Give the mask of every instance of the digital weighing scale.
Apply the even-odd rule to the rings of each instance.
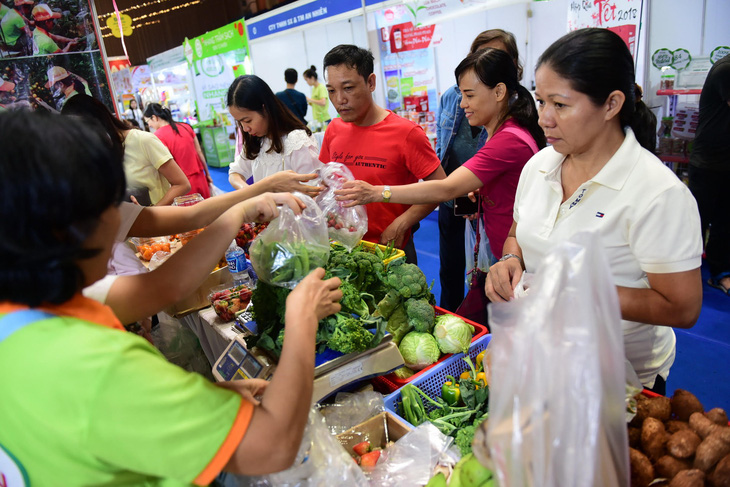
[[[349,385],[362,380],[389,373],[404,365],[402,357],[390,334],[386,334],[379,345],[363,352],[343,355],[329,350],[322,354],[317,355],[315,363],[313,401],[319,402],[335,392]],[[276,366],[268,355],[255,347],[249,352],[243,337],[249,333],[255,333],[255,325],[245,313],[236,318],[237,327],[245,330],[243,335],[236,337],[216,361],[213,367],[213,374],[217,381],[225,381],[258,378],[269,380],[273,374]]]

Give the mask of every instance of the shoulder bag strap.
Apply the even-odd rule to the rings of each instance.
[[[10,335],[26,326],[38,321],[50,318],[55,316],[47,312],[35,309],[25,309],[7,314],[2,318],[0,318],[0,342],[4,341]]]
[[[533,153],[537,153],[539,150],[537,145],[535,141],[531,135],[525,130],[521,130],[515,127],[507,127],[502,130],[505,132],[511,133],[515,135],[529,146]]]

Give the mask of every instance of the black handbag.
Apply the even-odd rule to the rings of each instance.
[[[473,253],[473,268],[469,271],[470,281],[468,292],[464,299],[455,312],[456,314],[482,325],[488,328],[488,319],[487,306],[490,302],[485,293],[485,284],[487,273],[478,267],[478,258],[480,242],[480,232],[477,224],[476,241]],[[480,204],[477,214],[477,222],[479,223],[482,213]]]

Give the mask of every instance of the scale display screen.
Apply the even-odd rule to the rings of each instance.
[[[215,370],[220,376],[221,380],[234,380],[260,377],[263,372],[264,365],[259,362],[255,356],[249,353],[241,343],[234,341],[226,350],[217,362]]]

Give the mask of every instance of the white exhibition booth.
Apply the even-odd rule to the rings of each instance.
[[[445,5],[446,15],[432,17],[427,24],[436,24],[432,48],[436,95],[454,84],[453,70],[468,52],[471,42],[478,33],[491,28],[500,28],[512,32],[516,37],[524,70],[523,85],[530,89],[533,85],[535,64],[540,54],[555,40],[568,31],[568,21],[571,5],[583,3],[576,0],[553,0],[545,1],[511,0],[409,0],[398,2],[377,2],[370,0],[355,0],[362,8],[338,13],[337,8],[352,0],[313,0],[296,2],[247,21],[254,73],[266,80],[275,92],[284,89],[283,71],[287,68],[296,68],[300,76],[296,89],[309,95],[310,89],[301,77],[302,72],[311,65],[317,66],[322,81],[321,65],[325,53],[335,45],[349,43],[369,47],[375,55],[379,87],[375,93],[378,104],[386,105],[383,71],[380,61],[380,32],[376,23],[377,14],[387,9],[423,7],[428,10]],[[607,9],[619,3],[637,8],[632,14],[638,30],[637,79],[645,88],[645,101],[652,107],[663,106],[663,98],[656,96],[661,72],[651,64],[651,54],[662,47],[671,50],[682,48],[690,52],[693,58],[708,57],[715,47],[730,45],[730,35],[727,28],[727,20],[730,16],[730,2],[726,0],[644,0],[603,2]],[[297,23],[285,18],[290,11],[295,20],[305,8],[322,11],[323,6],[335,15],[321,15],[320,19]],[[450,6],[453,2],[460,8]]]

